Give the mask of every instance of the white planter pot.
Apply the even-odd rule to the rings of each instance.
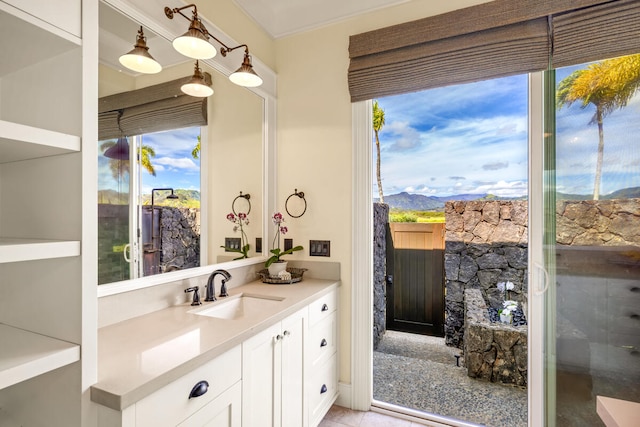
[[[287,265],[287,261],[282,261],[278,262],[275,262],[271,264],[268,268],[269,274],[271,276],[278,276],[278,274],[282,271],[286,271]]]
[[[512,322],[512,315],[511,313],[507,314],[502,314],[501,312],[500,317],[500,321],[503,323],[507,324],[511,324]]]

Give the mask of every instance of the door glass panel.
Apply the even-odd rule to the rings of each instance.
[[[129,225],[130,221],[130,172],[129,149],[128,140],[114,140],[98,141],[98,276],[98,284],[108,283],[130,279],[130,264],[126,260],[130,255]]]
[[[640,403],[640,261],[640,146],[637,141],[640,130],[640,96],[636,93],[639,83],[640,57],[632,56],[557,69],[551,83],[555,88],[555,115],[547,122],[545,204],[545,255],[550,285],[546,295],[547,358],[546,362],[547,426],[603,426],[595,404],[600,396]],[[553,112],[553,94],[548,101]]]

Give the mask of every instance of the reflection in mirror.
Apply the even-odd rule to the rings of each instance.
[[[256,250],[256,239],[262,238],[263,192],[262,179],[263,99],[247,89],[232,84],[227,77],[201,62],[202,71],[211,75],[215,93],[207,99],[189,97],[207,107],[202,114],[206,122],[204,126],[177,127],[156,132],[143,131],[149,126],[154,130],[154,114],[140,114],[134,119],[127,115],[130,99],[125,101],[127,108],[113,107],[111,135],[100,130],[99,153],[99,247],[98,251],[99,284],[105,284],[237,259],[239,254],[224,248],[229,238],[245,238],[247,256],[261,255]],[[99,91],[101,111],[108,109],[103,101],[116,98],[134,98],[136,105],[147,105],[148,100],[137,91],[193,75],[193,62],[175,52],[168,40],[158,36],[149,28],[144,28],[148,50],[164,69],[158,74],[138,74],[121,66],[117,58],[133,48],[140,25],[102,2],[100,8],[100,50]],[[234,209],[248,216],[241,230],[226,218]],[[245,198],[233,204],[235,198],[241,193],[250,196],[251,211]],[[130,124],[137,121],[136,130],[131,130]],[[123,155],[125,143],[129,153]]]

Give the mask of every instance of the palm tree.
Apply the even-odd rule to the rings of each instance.
[[[198,159],[200,154],[201,148],[201,137],[199,134],[197,137],[197,144],[192,151],[192,156],[194,159]]]
[[[375,136],[377,154],[376,163],[376,170],[377,182],[379,194],[379,203],[384,203],[383,192],[381,180],[381,176],[380,167],[381,163],[380,154],[380,149],[379,132],[385,124],[385,114],[383,109],[379,107],[378,101],[374,99],[373,106],[373,128]]]
[[[155,157],[156,154],[154,149],[150,146],[142,145],[140,151],[140,160],[139,158],[140,163],[151,175],[156,176],[156,173],[154,167],[151,162],[151,157]]]
[[[604,117],[616,110],[625,107],[629,101],[640,88],[640,54],[606,60],[591,64],[585,69],[576,70],[559,83],[556,94],[556,103],[558,110],[565,105],[569,106],[577,101],[581,101],[581,108],[585,108],[590,104],[594,105],[596,110],[589,124],[596,123],[598,127],[599,140],[597,158],[593,197],[594,201],[599,199],[604,147],[604,140],[603,121]]]

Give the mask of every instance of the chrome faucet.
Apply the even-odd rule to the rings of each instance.
[[[220,269],[212,272],[208,280],[206,290],[206,294],[205,301],[209,302],[216,300],[215,294],[214,283],[215,276],[219,274],[223,276],[221,284],[220,293],[219,297],[227,297],[228,293],[226,287],[226,282],[231,279],[231,275],[225,270]]]

